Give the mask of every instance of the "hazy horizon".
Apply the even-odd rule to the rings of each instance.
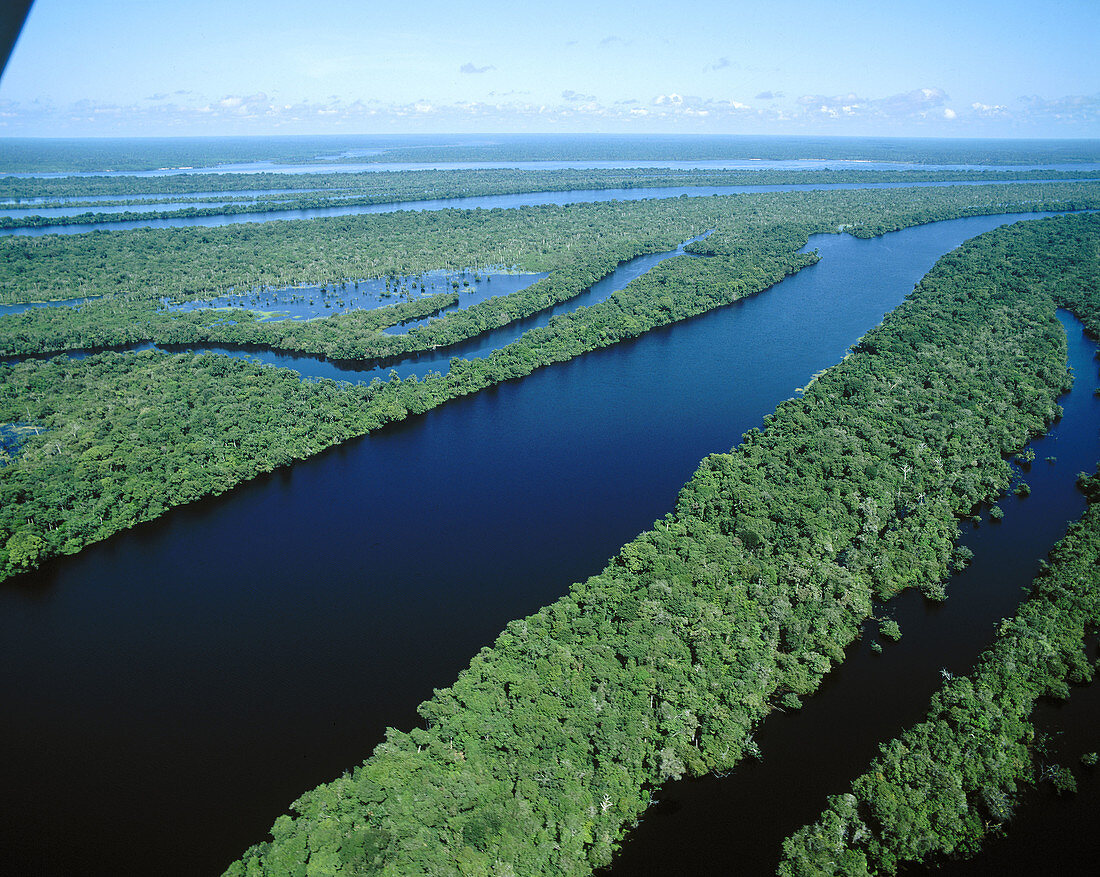
[[[704,1],[683,15],[670,15],[662,4],[613,2],[593,7],[570,0],[537,10],[519,9],[494,0],[469,8],[428,0],[409,15],[345,0],[303,8],[290,2],[157,4],[126,0],[36,0],[0,82],[0,137],[121,137],[435,134],[673,134],[1069,139],[1100,138],[1100,70],[1093,45],[1100,28],[1100,5],[1074,0],[1037,13],[1021,0],[960,4],[934,0],[918,10],[858,0],[839,8],[797,0],[777,14],[754,5]]]

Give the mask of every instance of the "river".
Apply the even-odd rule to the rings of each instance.
[[[959,181],[937,182],[783,184],[751,186],[679,186],[648,188],[597,189],[554,191],[422,200],[366,205],[336,205],[316,208],[202,216],[184,216],[8,228],[0,228],[0,236],[41,236],[49,234],[80,234],[100,230],[120,231],[141,228],[215,227],[252,222],[267,222],[281,220],[303,220],[337,216],[388,213],[404,211],[432,211],[448,209],[513,209],[518,207],[658,199],[686,196],[690,197],[790,191],[848,190],[993,185],[1007,185],[1021,181]],[[64,215],[69,212],[96,212],[85,208],[56,208],[37,211],[43,214]],[[1100,182],[1087,180],[1037,181],[1027,183]],[[23,215],[24,211],[0,210],[0,214]]]
[[[1047,435],[1031,442],[1036,461],[1021,474],[1033,491],[1025,500],[1010,493],[998,503],[1006,515],[1001,523],[991,523],[984,508],[981,525],[964,524],[961,542],[975,553],[970,567],[950,581],[947,601],[938,604],[910,591],[875,609],[898,621],[903,637],[896,645],[885,641],[883,654],[872,653],[876,624],[864,624],[864,638],[848,648],[846,658],[799,711],[770,715],[755,735],[763,759],[744,763],[726,776],[667,784],[609,872],[616,877],[685,873],[698,877],[735,873],[772,874],[779,863],[782,839],[819,816],[828,795],[842,794],[878,753],[878,745],[924,719],[931,694],[941,686],[943,668],[956,675],[967,675],[981,653],[992,645],[995,624],[1012,615],[1050,547],[1085,510],[1085,499],[1075,486],[1076,472],[1094,470],[1100,455],[1100,398],[1091,392],[1097,382],[1096,343],[1084,336],[1080,322],[1066,312],[1058,312],[1067,333],[1069,361],[1077,379],[1075,390],[1060,399],[1065,414]],[[1049,865],[1048,844],[1034,843],[1023,849],[1015,845],[1014,868],[990,872],[981,860],[953,865],[957,873],[1043,873]],[[1088,834],[1090,855],[1100,852],[1100,837]],[[1097,746],[1083,741],[1076,755]],[[907,866],[906,874],[923,870]]]
[[[0,784],[15,805],[0,831],[5,863],[13,873],[187,875],[218,872],[265,832],[296,795],[362,761],[389,727],[416,724],[415,705],[453,677],[507,622],[555,599],[573,582],[597,572],[616,550],[670,508],[679,489],[706,453],[726,450],[815,372],[837,362],[856,339],[899,303],[937,258],[969,237],[1025,215],[961,219],[916,227],[868,241],[841,235],[814,236],[823,260],[756,297],[463,399],[144,525],[0,587],[0,658],[5,662],[3,744]],[[898,610],[905,638],[881,657],[890,661],[921,636]],[[946,662],[953,642],[974,637],[948,625],[936,629]],[[803,809],[816,815],[823,801],[798,783]],[[858,724],[879,706],[868,698],[844,721]],[[1067,416],[1059,426],[1094,438],[1096,430]],[[1076,471],[1060,448],[1057,476],[1071,481]],[[814,698],[796,718],[812,715]],[[744,817],[727,809],[726,822]],[[850,757],[857,770],[867,757]]]

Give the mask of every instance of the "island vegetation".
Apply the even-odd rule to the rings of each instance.
[[[1100,219],[1084,216],[1045,220],[981,236],[940,261],[901,307],[862,339],[849,357],[814,380],[802,397],[784,403],[733,452],[709,456],[680,494],[675,510],[621,550],[604,571],[532,616],[513,622],[454,682],[420,707],[425,727],[391,732],[364,765],[302,796],[273,826],[272,839],[249,850],[226,874],[583,874],[610,862],[620,835],[647,807],[652,791],[667,779],[729,768],[754,750],[752,728],[777,705],[811,694],[873,612],[873,603],[910,586],[940,600],[950,569],[966,559],[955,549],[959,520],[1008,487],[1008,460],[1058,415],[1057,395],[1067,387],[1064,335],[1053,314],[1058,305],[1088,312],[1100,301]],[[958,703],[989,700],[962,681],[936,707],[952,713],[947,731],[972,730],[996,771],[987,800],[996,805],[995,785],[1019,769],[1019,747],[1002,751],[992,740],[1000,726],[984,726]],[[1071,647],[1088,617],[1079,606],[1074,620],[1054,615],[1033,690],[1061,690],[1059,675],[1088,676]],[[1090,555],[1044,590],[1058,593]],[[1026,685],[1011,662],[1004,662],[1015,694]],[[885,794],[880,806],[903,815],[886,787],[866,785]],[[1026,612],[1005,631],[1038,624]],[[851,827],[854,806],[845,805],[838,824]],[[948,763],[959,769],[971,763],[962,756]]]
[[[566,169],[540,171],[499,169],[430,170],[321,174],[309,176],[309,188],[303,191],[300,174],[202,174],[161,177],[68,177],[53,179],[8,177],[0,179],[0,200],[12,201],[12,213],[0,216],[0,229],[47,228],[52,226],[107,225],[132,222],[226,216],[248,217],[299,211],[353,212],[353,208],[395,204],[414,208],[416,201],[436,201],[512,194],[667,188],[780,187],[878,186],[896,184],[963,182],[975,184],[1032,180],[1055,181],[1098,179],[1100,172],[1088,170],[972,170],[942,171],[899,170],[717,171],[658,169]],[[105,207],[142,206],[141,210],[104,212]],[[48,208],[70,208],[63,214],[51,215],[34,212]],[[71,211],[78,207],[89,208],[80,214]]]
[[[166,508],[230,488],[235,483],[455,398],[757,293],[816,259],[800,251],[810,233],[845,228],[866,235],[947,216],[1053,206],[1026,198],[1006,203],[996,186],[997,201],[975,206],[975,188],[960,202],[950,189],[884,190],[872,193],[817,192],[502,211],[432,214],[415,237],[406,225],[419,214],[326,221],[331,248],[321,248],[314,224],[303,224],[299,241],[258,226],[242,239],[237,229],[110,234],[49,238],[36,247],[5,241],[2,277],[17,296],[69,265],[70,282],[112,273],[131,288],[77,308],[42,308],[0,318],[0,348],[9,353],[42,353],[154,341],[165,343],[267,343],[271,348],[346,358],[368,358],[449,345],[574,296],[631,254],[662,249],[713,222],[718,231],[696,244],[709,258],[671,258],[602,303],[554,319],[485,358],[453,361],[447,373],[354,387],[310,383],[295,389],[283,406],[259,405],[217,414],[217,406],[241,393],[242,365],[148,353],[141,359],[105,352],[87,359],[15,362],[2,368],[0,422],[32,422],[44,428],[0,474],[0,572],[7,577],[164,513]],[[218,242],[242,257],[235,270],[254,271],[278,250],[307,260],[313,253],[346,270],[349,259],[389,259],[387,270],[412,270],[466,240],[466,250],[449,259],[486,259],[485,247],[498,247],[502,227],[512,228],[512,255],[556,272],[519,293],[447,315],[404,335],[385,335],[376,329],[416,315],[414,303],[303,323],[267,323],[237,315],[231,325],[219,310],[165,311],[146,284],[179,272],[217,279]],[[254,367],[247,384],[261,395],[298,378]],[[141,375],[153,363],[171,373],[175,391]],[[311,413],[282,422],[265,411],[308,406]],[[1072,188],[1061,206],[1091,206],[1091,196]],[[405,243],[397,251],[356,247],[377,238]],[[361,227],[358,236],[341,234],[345,221]],[[262,454],[241,435],[270,448]],[[135,443],[157,451],[132,454]],[[268,241],[267,250],[249,242]]]
[[[817,259],[803,250],[812,234],[842,232],[864,237],[962,215],[1100,209],[1096,173],[903,171],[718,172],[508,170],[311,175],[307,194],[300,178],[277,174],[1,180],[0,197],[57,199],[227,193],[228,205],[195,208],[226,213],[490,194],[584,188],[969,180],[980,185],[769,193],[487,210],[440,210],[228,225],[0,238],[0,301],[11,303],[95,297],[78,307],[44,307],[0,318],[0,449],[0,579],[18,575],[166,512],[454,399],[756,294]],[[1097,259],[1100,219],[1077,215],[1019,225],[983,236],[941,261],[900,309],[730,452],[705,459],[669,514],[621,550],[604,571],[530,617],[513,622],[451,685],[420,706],[424,727],[391,733],[362,766],[304,795],[227,874],[584,874],[611,861],[616,845],[666,779],[727,769],[755,751],[752,728],[778,705],[793,706],[813,692],[880,601],[909,586],[942,600],[948,574],[967,560],[955,546],[958,520],[1009,486],[1007,459],[1058,415],[1057,395],[1067,387],[1064,337],[1052,311],[1067,306],[1100,334]],[[448,371],[358,385],[300,379],[296,373],[222,355],[120,351],[135,345],[240,346],[375,364],[453,346],[568,302],[630,258],[665,251],[706,231],[685,256],[668,259],[602,303],[556,317],[482,359],[452,359]],[[455,306],[459,295],[447,292],[314,320],[274,323],[252,309],[171,309],[221,295],[310,284],[347,290],[368,277],[415,288],[429,270],[478,271],[497,266],[549,273],[526,289],[444,314],[402,335],[381,330]],[[136,169],[154,155],[194,155],[189,144],[151,144],[125,161]],[[272,157],[304,161],[317,144],[301,142]],[[95,145],[74,144],[66,160],[99,161]],[[965,156],[996,155],[996,145],[972,144]],[[606,146],[590,142],[569,154],[588,158]],[[821,837],[809,828],[797,841],[812,849]],[[909,852],[885,852],[881,861],[902,861]],[[974,848],[973,832],[955,847]]]
[[[1045,781],[1061,792],[1077,789],[1071,768],[1042,758],[1042,738],[1032,717],[1040,697],[1068,698],[1074,686],[1092,681],[1095,665],[1087,657],[1087,638],[1100,624],[1100,483],[1095,475],[1082,481],[1091,505],[1051,554],[1049,564],[1033,584],[1031,595],[1014,617],[1000,622],[995,642],[968,677],[945,674],[945,685],[933,696],[926,720],[881,746],[881,755],[852,784],[850,792],[831,797],[820,818],[785,840],[780,876],[895,874],[908,863],[934,863],[946,856],[969,857],[978,853],[987,836],[1007,830],[1022,790]],[[1082,764],[1095,764],[1095,754],[1082,753]]]

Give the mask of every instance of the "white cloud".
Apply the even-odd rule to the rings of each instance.
[[[962,106],[948,106],[948,95],[936,88],[921,88],[893,95],[870,97],[856,94],[808,95],[782,102],[774,92],[759,92],[754,107],[735,97],[704,97],[671,91],[643,100],[623,97],[605,104],[594,95],[566,88],[554,101],[536,102],[522,92],[492,93],[486,101],[442,101],[426,97],[405,103],[382,102],[374,97],[348,101],[332,96],[320,101],[276,101],[264,93],[223,95],[213,99],[191,94],[153,101],[145,97],[129,105],[84,101],[61,107],[42,100],[23,102],[0,99],[0,136],[113,136],[296,133],[352,131],[450,131],[555,129],[585,131],[639,130],[732,133],[837,133],[899,135],[949,133],[953,136],[1100,136],[1100,95],[1048,99],[1031,95],[1009,105],[978,101]]]

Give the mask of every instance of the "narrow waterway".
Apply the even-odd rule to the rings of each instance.
[[[867,241],[837,234],[813,238],[823,260],[761,295],[468,397],[238,488],[226,496],[193,504],[0,587],[0,659],[3,663],[0,784],[16,807],[0,829],[5,865],[19,874],[194,874],[218,872],[256,840],[301,792],[360,762],[382,738],[385,727],[416,724],[415,706],[454,676],[511,619],[532,612],[600,568],[619,547],[671,508],[677,492],[706,453],[726,450],[815,372],[838,361],[854,341],[900,302],[937,258],[971,236],[1033,214],[962,219],[922,226]],[[901,618],[906,637],[918,638],[914,624]]]
[[[374,378],[385,380],[394,371],[403,379],[412,375],[422,378],[431,372],[447,372],[454,358],[472,359],[484,357],[516,340],[527,331],[549,324],[551,319],[601,302],[662,262],[675,256],[701,257],[684,252],[686,246],[707,236],[709,231],[686,240],[673,250],[636,257],[621,264],[611,273],[577,296],[524,319],[516,320],[462,342],[443,348],[383,362],[337,361],[318,356],[284,353],[257,345],[220,346],[216,345],[165,345],[161,347],[150,343],[134,344],[118,350],[128,352],[161,349],[171,353],[210,353],[252,359],[263,364],[295,370],[306,379],[329,379],[368,384]],[[477,293],[460,295],[459,307],[463,308],[489,297],[489,292],[503,294],[523,288],[544,275],[524,275],[499,276],[495,287],[491,283],[483,284]],[[430,318],[404,324],[397,328],[404,330],[426,323]],[[88,351],[73,351],[68,355],[78,358],[88,355]],[[16,361],[23,357],[15,357],[5,361]]]
[[[793,185],[689,186],[557,191],[409,201],[367,205],[335,205],[317,208],[203,216],[184,216],[8,228],[0,228],[0,235],[39,236],[50,234],[80,234],[100,230],[128,230],[138,228],[215,227],[244,223],[313,219],[336,216],[389,213],[403,211],[434,211],[448,209],[513,209],[518,207],[658,199],[686,196],[690,197],[791,191],[846,190],[940,187],[947,186],[1004,185],[1021,181],[947,181],[939,182],[867,183],[830,183]],[[1050,182],[1100,182],[1095,180],[1063,180]]]
[[[876,609],[899,622],[903,638],[896,644],[877,639],[875,623],[866,623],[862,640],[849,647],[844,664],[832,672],[801,710],[770,715],[755,735],[763,759],[742,764],[725,777],[670,783],[657,794],[659,801],[625,843],[620,858],[608,872],[619,877],[680,873],[696,875],[773,874],[780,861],[782,839],[818,817],[829,795],[842,794],[878,753],[878,746],[924,718],[931,694],[941,686],[943,669],[956,675],[968,674],[979,655],[992,644],[994,626],[1014,612],[1049,549],[1084,511],[1086,502],[1074,485],[1078,471],[1093,471],[1100,456],[1100,400],[1092,391],[1097,382],[1096,342],[1085,337],[1081,323],[1066,312],[1058,312],[1069,342],[1069,363],[1077,378],[1075,389],[1060,400],[1065,413],[1048,434],[1030,443],[1036,461],[1020,473],[1033,491],[1023,500],[1010,493],[998,503],[1005,513],[1002,523],[991,523],[984,509],[981,525],[964,524],[961,542],[975,552],[972,564],[949,582],[947,601],[938,604],[909,591]],[[1016,873],[1043,874],[1045,848],[1033,846],[1016,864]],[[874,654],[871,645],[882,641],[884,653]]]

